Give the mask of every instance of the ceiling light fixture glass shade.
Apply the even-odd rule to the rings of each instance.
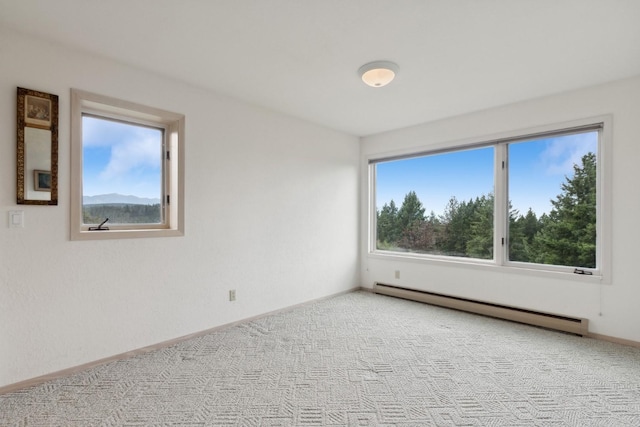
[[[372,87],[382,87],[390,83],[395,77],[398,71],[398,65],[389,61],[373,61],[375,62],[368,63],[359,68],[358,73],[364,83]]]

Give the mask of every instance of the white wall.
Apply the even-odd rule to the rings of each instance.
[[[362,258],[361,269],[363,286],[371,287],[377,282],[483,300],[532,309],[585,317],[590,320],[590,332],[640,342],[640,277],[637,273],[640,236],[638,221],[640,217],[640,170],[638,166],[640,151],[638,120],[640,116],[640,77],[516,104],[364,138],[361,142],[362,167],[361,176],[361,234],[367,237],[367,184],[366,161],[368,157],[399,150],[475,140],[481,141],[492,135],[609,114],[613,115],[612,168],[612,211],[608,212],[612,230],[612,280],[610,284],[585,283],[574,280],[563,280],[463,267],[459,265],[436,265],[423,262],[382,259],[369,255],[366,240],[361,241]],[[400,280],[394,278],[394,270],[401,270]]]
[[[358,139],[149,73],[0,29],[0,235],[0,386],[10,384],[353,288],[359,285],[358,256],[358,190],[359,148]],[[186,233],[185,237],[104,241],[69,241],[70,189],[70,91],[72,87],[186,114]],[[59,206],[16,206],[15,115],[17,86],[60,95],[59,144]],[[8,228],[9,210],[24,210],[25,229]],[[228,289],[237,289],[237,302],[228,302]]]

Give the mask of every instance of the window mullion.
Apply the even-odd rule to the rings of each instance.
[[[377,223],[376,186],[376,164],[369,164],[369,180],[370,184],[369,186],[370,190],[369,195],[370,216],[369,221],[371,225],[369,228],[370,231],[369,236],[369,251],[373,252],[376,250],[377,242]]]
[[[508,258],[508,222],[509,218],[508,197],[508,144],[497,144],[494,151],[495,155],[495,184],[494,229],[494,260],[497,265],[504,265]]]

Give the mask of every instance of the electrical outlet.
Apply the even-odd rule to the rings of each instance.
[[[395,277],[396,279],[400,279],[400,270],[395,270]]]
[[[229,301],[235,301],[236,299],[236,290],[229,290]]]

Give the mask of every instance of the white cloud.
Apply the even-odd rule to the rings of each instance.
[[[583,156],[589,152],[597,152],[597,132],[590,132],[549,139],[546,147],[540,155],[540,160],[544,166],[545,173],[548,175],[554,175],[573,176],[574,170],[574,165],[581,165],[581,160]]]
[[[122,123],[110,120],[96,118],[89,116],[84,116],[82,122],[83,147],[105,147],[113,145],[114,141],[122,140],[128,133],[129,126],[124,126]]]
[[[113,193],[128,194],[150,197],[157,197],[161,192],[162,142],[162,130],[139,126],[126,124],[122,122],[86,117],[83,120],[83,140],[85,160],[84,179],[83,183],[85,194],[89,195]]]
[[[112,146],[111,153],[111,157],[106,167],[100,174],[100,179],[111,179],[121,177],[138,168],[144,168],[159,169],[161,158],[161,152],[158,134],[150,135],[148,131],[141,129],[126,139],[116,143]]]

